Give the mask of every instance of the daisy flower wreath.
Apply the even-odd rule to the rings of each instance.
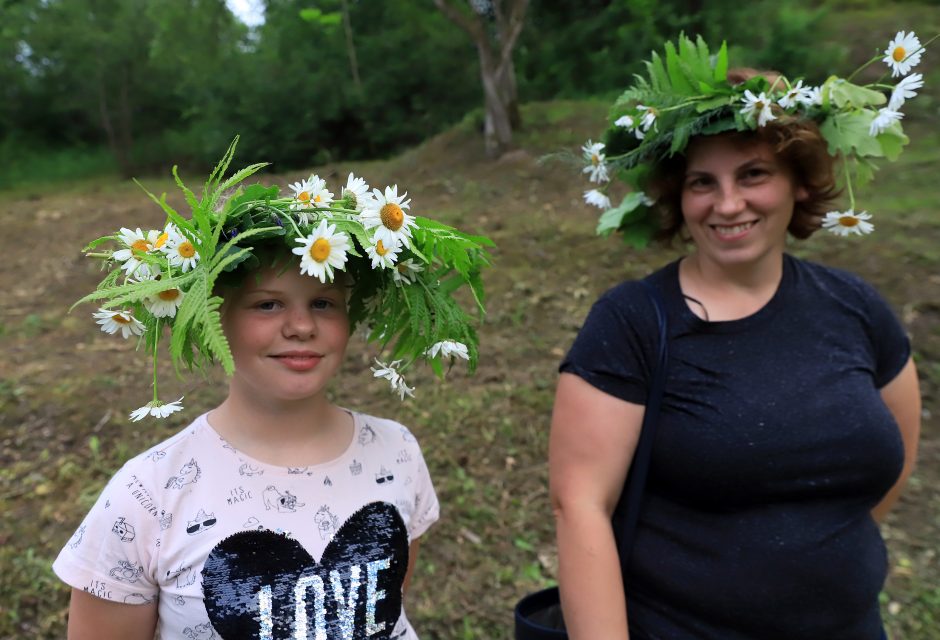
[[[845,79],[832,75],[821,86],[804,86],[802,79],[792,83],[782,76],[772,81],[760,74],[736,85],[729,82],[726,42],[713,54],[699,36],[695,42],[681,34],[676,44],[666,41],[663,55],[654,52],[646,63],[646,77],[640,76],[615,102],[609,112],[609,125],[600,143],[589,141],[582,147],[583,173],[589,174],[591,188],[584,193],[584,201],[603,210],[596,230],[601,236],[619,232],[626,243],[638,248],[645,247],[658,230],[655,202],[644,193],[652,169],[659,161],[683,151],[692,136],[757,129],[776,119],[810,119],[816,122],[832,156],[841,159],[840,181],[849,197],[849,210],[829,213],[824,228],[839,235],[864,235],[875,229],[867,212],[857,212],[854,188],[872,180],[878,158],[895,161],[908,141],[901,124],[903,104],[923,86],[923,75],[909,72],[920,62],[926,46],[913,33],[900,31],[885,49]],[[879,62],[886,66],[879,81],[861,86],[851,81],[862,69]],[[613,177],[626,185],[628,192],[615,206],[609,193]],[[894,85],[890,79],[902,76]]]
[[[178,376],[183,369],[203,371],[218,362],[229,376],[234,372],[234,362],[221,325],[220,309],[223,299],[213,292],[219,277],[241,266],[261,266],[253,251],[258,244],[283,241],[284,251],[299,255],[301,272],[329,283],[340,271],[350,278],[349,315],[351,328],[364,327],[367,341],[377,343],[391,365],[378,361],[394,393],[411,395],[412,388],[404,382],[403,372],[418,359],[426,361],[439,378],[456,356],[467,360],[470,373],[476,368],[478,337],[473,325],[485,312],[481,270],[489,264],[489,238],[466,234],[432,219],[405,213],[411,203],[393,187],[370,194],[364,180],[351,174],[339,198],[315,196],[328,193],[323,180],[315,176],[291,186],[292,194],[281,195],[278,186],[241,185],[267,163],[252,164],[225,178],[237,144],[237,137],[209,177],[200,198],[181,181],[175,167],[172,173],[192,213],[187,218],[167,203],[165,194],[159,197],[143,189],[167,215],[164,229],[146,231],[125,229],[93,241],[85,248],[88,256],[102,260],[108,273],[95,290],[74,303],[97,302],[100,307],[94,315],[102,331],[127,339],[134,336],[153,356],[153,399],[129,415],[135,421],[148,416],[163,418],[183,408],[179,400],[163,402],[158,395],[157,365],[162,341],[168,336],[170,356]],[[467,313],[453,295],[464,286],[469,290],[477,313]]]

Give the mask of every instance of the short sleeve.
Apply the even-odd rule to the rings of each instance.
[[[868,309],[869,334],[872,346],[875,365],[874,381],[877,388],[882,388],[894,379],[901,371],[911,356],[911,344],[905,329],[886,300],[870,285],[863,282],[863,295],[865,295]]]
[[[144,604],[152,602],[158,595],[159,587],[155,577],[156,547],[151,516],[133,496],[148,490],[143,485],[135,487],[140,481],[126,465],[109,482],[90,511],[53,563],[53,569],[60,579],[72,587],[105,599],[128,604]]]
[[[439,502],[426,463],[419,447],[416,447],[414,478],[414,514],[408,524],[409,541],[413,541],[426,532],[431,525],[439,519]]]
[[[650,354],[657,334],[654,311],[648,296],[637,282],[628,282],[620,285],[604,294],[592,307],[571,348],[559,367],[559,371],[575,374],[603,392],[632,403],[645,404],[652,360]]]

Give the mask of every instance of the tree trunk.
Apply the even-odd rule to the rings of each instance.
[[[504,91],[498,71],[494,66],[492,53],[484,43],[478,43],[482,84],[484,95],[485,120],[484,125],[484,141],[487,157],[496,158],[512,148],[512,132],[513,128],[510,112],[504,99]]]
[[[125,152],[124,148],[119,141],[113,125],[110,109],[108,103],[106,89],[103,82],[99,76],[98,83],[98,97],[99,113],[101,120],[101,125],[105,132],[108,142],[109,147],[117,162],[119,170],[122,176],[127,177],[132,174],[129,158]]]
[[[522,122],[519,108],[512,52],[522,28],[529,0],[508,0],[509,10],[508,15],[503,9],[504,0],[492,0],[492,8],[495,15],[495,37],[491,39],[488,27],[479,13],[458,10],[447,0],[432,0],[447,18],[464,30],[472,39],[477,48],[479,59],[485,109],[484,136],[485,147],[488,157],[498,157],[512,148],[512,131],[521,127]]]

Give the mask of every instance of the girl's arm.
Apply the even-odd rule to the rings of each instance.
[[[158,604],[156,600],[152,603],[140,605],[125,604],[97,597],[73,587],[70,602],[68,624],[68,640],[153,640],[157,619]]]
[[[402,595],[404,596],[407,592],[413,573],[416,562],[416,559],[420,543],[417,538],[410,543],[409,547],[408,564],[402,587]]]
[[[562,373],[557,385],[549,446],[550,494],[555,515],[559,562],[559,584],[566,626],[571,640],[628,639],[626,606],[618,554],[611,524],[611,516],[619,498],[637,444],[645,407],[618,399],[597,389],[576,375]]]
[[[872,515],[877,522],[881,522],[897,500],[914,468],[918,448],[921,420],[921,400],[916,369],[913,359],[910,359],[898,375],[881,389],[881,397],[898,424],[904,445],[905,455],[904,464],[900,477],[892,488],[872,511]]]

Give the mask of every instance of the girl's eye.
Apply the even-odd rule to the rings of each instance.
[[[328,299],[317,299],[313,301],[312,305],[314,309],[327,309],[331,308],[335,306],[332,300]]]
[[[268,311],[273,310],[277,308],[277,302],[272,300],[265,300],[267,301],[262,301],[256,304],[256,308],[263,311]]]

